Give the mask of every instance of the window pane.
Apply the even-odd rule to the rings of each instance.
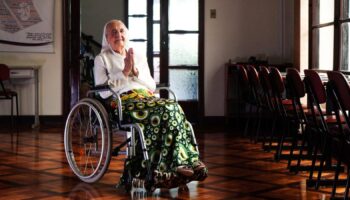
[[[341,27],[341,57],[340,70],[349,71],[350,56],[349,47],[349,41],[350,37],[349,28],[349,23],[343,23]]]
[[[198,30],[198,0],[169,0],[169,30]]]
[[[129,43],[129,47],[131,47],[136,51],[142,55],[146,55],[147,49],[147,45],[146,47],[147,42],[138,42],[130,41]]]
[[[155,52],[159,52],[160,50],[160,24],[153,24],[153,51]]]
[[[139,18],[129,17],[129,39],[147,39],[147,22],[146,17]]]
[[[154,72],[154,77],[153,77],[156,83],[158,84],[160,81],[160,61],[159,57],[154,57],[153,60],[154,70],[153,68]]]
[[[184,70],[170,69],[169,72],[169,77],[170,89],[174,91],[174,92],[177,96],[178,100],[198,100],[198,71],[196,70]]]
[[[315,29],[313,31],[313,36],[315,43],[313,47],[314,56],[313,59],[313,63],[315,63],[315,68],[325,70],[333,70],[333,43],[334,37],[333,39],[334,31],[334,26],[328,26],[323,28]]]
[[[342,15],[342,19],[345,19],[350,18],[350,12],[349,8],[350,10],[349,3],[350,3],[349,0],[342,0],[342,12],[341,10]]]
[[[128,13],[129,15],[133,15],[137,14],[138,15],[142,14],[146,15],[147,13],[147,0],[129,0],[128,3]]]
[[[153,20],[160,20],[160,4],[159,0],[154,0],[153,5]]]
[[[170,66],[181,65],[194,66],[198,66],[198,34],[169,34],[169,64]]]
[[[313,25],[321,24],[331,22],[335,21],[334,20],[334,0],[313,0]]]

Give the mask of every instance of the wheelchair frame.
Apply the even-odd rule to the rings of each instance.
[[[148,173],[145,180],[143,180],[144,186],[149,191],[152,186],[149,157],[142,129],[137,123],[133,124],[123,124],[122,101],[119,93],[114,92],[108,84],[95,87],[88,91],[88,97],[81,100],[73,107],[68,115],[65,126],[64,137],[64,145],[66,157],[69,165],[74,174],[81,180],[88,183],[92,183],[96,182],[102,178],[108,169],[111,157],[120,154],[120,149],[127,145],[125,153],[128,160],[136,155],[136,146],[135,141],[137,132],[140,141],[143,157],[147,164]],[[96,99],[89,96],[91,94],[103,91],[110,91],[117,102],[118,112],[118,119],[116,123],[110,119],[108,113],[102,103]],[[126,141],[122,142],[112,150],[113,134],[123,132],[126,137]],[[165,90],[172,95],[175,101],[177,101],[175,93],[166,86],[157,87],[156,92],[160,92],[161,90]],[[128,173],[126,189],[130,190],[132,186],[134,178],[130,173]],[[198,152],[198,147],[192,125],[189,123],[192,135],[192,142]]]

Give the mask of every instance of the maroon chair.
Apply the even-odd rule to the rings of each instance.
[[[268,106],[265,100],[264,101],[264,96],[259,76],[257,71],[255,67],[251,65],[247,65],[247,71],[250,84],[251,88],[252,95],[256,103],[255,106],[256,108],[255,113],[251,113],[253,117],[254,115],[254,120],[255,124],[251,126],[246,126],[247,128],[252,127],[250,128],[255,127],[255,131],[253,128],[251,138],[254,142],[257,142],[259,138],[260,134],[261,121],[263,116],[267,117]]]
[[[349,188],[350,176],[350,158],[349,154],[350,150],[350,133],[349,129],[350,125],[350,118],[349,114],[350,110],[350,87],[347,80],[344,75],[340,72],[335,71],[327,72],[328,77],[327,90],[331,100],[332,104],[332,111],[336,114],[337,122],[337,129],[341,135],[332,139],[332,150],[333,154],[337,160],[337,166],[334,178],[334,182],[331,197],[334,198],[340,170],[340,164],[344,162],[347,166],[347,181],[345,190],[344,195],[344,199],[348,199]]]
[[[270,74],[269,76],[272,88],[272,99],[274,103],[275,107],[275,112],[277,115],[277,119],[280,120],[279,126],[282,128],[281,133],[278,139],[278,149],[276,150],[276,154],[275,156],[276,160],[283,158],[289,159],[289,154],[283,155],[282,156],[282,151],[286,137],[289,137],[291,134],[290,130],[291,131],[295,132],[296,130],[294,125],[291,120],[291,116],[290,114],[293,110],[292,101],[289,100],[285,98],[285,94],[286,90],[283,77],[282,76],[279,70],[275,67],[270,67]]]
[[[255,103],[252,98],[251,87],[248,76],[247,71],[244,66],[240,65],[237,65],[238,78],[239,90],[239,106],[238,110],[239,114],[239,118],[245,118],[244,136],[247,135],[247,127],[249,124],[250,118],[250,114],[251,108]],[[247,106],[249,111],[247,113]]]
[[[258,76],[259,74],[260,83],[262,90],[262,101],[265,102],[266,107],[267,105],[268,110],[271,115],[272,119],[272,123],[271,132],[269,138],[269,144],[266,145],[266,139],[265,133],[262,143],[262,148],[267,151],[269,151],[273,148],[272,143],[272,142],[274,138],[274,134],[277,120],[276,107],[273,100],[272,96],[273,96],[272,92],[272,88],[270,80],[270,72],[267,67],[263,66],[260,66],[259,69]]]
[[[286,94],[287,98],[292,100],[293,110],[293,115],[292,122],[296,124],[297,126],[301,128],[301,131],[296,131],[293,137],[288,164],[288,168],[292,171],[298,172],[299,170],[302,152],[306,143],[305,128],[307,121],[307,117],[305,113],[306,106],[301,104],[301,98],[305,97],[306,93],[304,83],[300,75],[298,70],[294,68],[287,68],[286,79]],[[298,141],[301,140],[301,146],[299,146],[299,154],[297,160],[297,164],[295,167],[291,167],[291,164],[295,147],[298,146]]]
[[[8,81],[10,78],[10,72],[8,66],[4,64],[0,64],[0,100],[10,100],[11,102],[11,132],[14,126],[14,119],[13,114],[14,110],[13,103],[15,99],[16,107],[16,120],[18,124],[18,102],[18,97],[17,92],[16,92],[5,87],[3,82],[6,81]],[[16,126],[17,128],[17,133],[18,131],[18,126]]]
[[[326,107],[328,106],[329,100],[327,96],[326,90],[322,81],[317,71],[313,70],[305,70],[305,79],[304,79],[308,97],[309,108],[311,109],[312,118],[310,119],[306,130],[309,143],[313,148],[312,168],[311,166],[308,182],[310,186],[314,184],[317,190],[321,182],[321,178],[325,161],[328,168],[332,169],[332,146],[331,142],[335,137],[339,137],[338,131],[334,131],[333,127],[337,124],[336,117],[331,113],[327,113],[327,111],[320,106]],[[320,163],[318,171],[317,179],[315,182],[313,179],[313,173],[315,169],[316,160],[318,155],[320,155]],[[327,184],[328,179],[323,182]],[[329,180],[330,182],[333,180]]]

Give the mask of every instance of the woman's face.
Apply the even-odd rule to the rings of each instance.
[[[106,35],[107,41],[113,50],[119,53],[123,53],[124,45],[125,47],[126,35],[126,29],[125,25],[121,22],[117,21],[113,21],[107,25]]]

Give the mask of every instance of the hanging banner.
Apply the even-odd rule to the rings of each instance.
[[[13,52],[39,52],[52,53],[54,50],[53,46],[54,38],[54,0],[0,0],[0,51]]]

